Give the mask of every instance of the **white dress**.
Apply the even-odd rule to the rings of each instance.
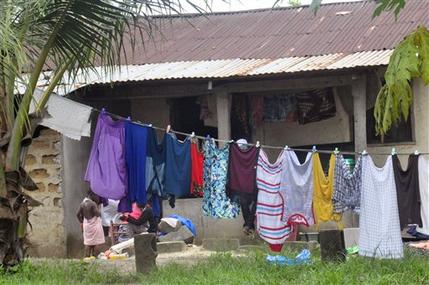
[[[308,153],[305,162],[301,165],[294,151],[289,150],[284,152],[284,159],[285,167],[282,168],[282,175],[280,192],[285,199],[285,209],[282,220],[292,224],[301,224],[309,226],[314,224],[314,220],[312,207],[313,195],[313,170],[312,153]]]
[[[398,206],[392,159],[390,155],[382,168],[377,168],[369,154],[362,157],[362,185],[361,204],[360,225],[359,248],[359,255],[371,257],[386,258],[403,258],[403,245],[401,235]]]
[[[258,193],[256,213],[256,229],[261,238],[271,245],[283,244],[290,235],[292,227],[282,220],[282,216],[284,209],[284,198],[280,193],[281,170],[284,166],[284,156],[282,151],[275,163],[271,164],[265,152],[261,148],[259,155],[257,169],[257,183]]]
[[[422,227],[417,227],[417,231],[422,234],[429,235],[429,163],[428,159],[421,155],[418,162],[419,176],[419,185],[421,205],[421,211]]]

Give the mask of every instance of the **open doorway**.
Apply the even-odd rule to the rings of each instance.
[[[199,102],[198,97],[188,97],[184,98],[171,99],[169,100],[170,110],[170,119],[171,125],[174,130],[186,133],[190,133],[195,132],[196,135],[206,136],[208,135],[212,138],[218,139],[218,131],[216,127],[205,126],[204,121],[200,118],[201,108]],[[181,135],[177,135],[179,139],[183,140],[185,137]]]

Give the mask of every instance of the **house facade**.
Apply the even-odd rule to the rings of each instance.
[[[429,1],[409,1],[396,21],[393,13],[385,13],[375,18],[371,17],[376,5],[375,1],[368,1],[322,5],[316,16],[308,7],[286,8],[172,17],[155,17],[154,22],[158,28],[144,47],[138,45],[132,56],[130,43],[124,43],[130,57],[127,65],[109,75],[93,74],[57,92],[73,100],[126,117],[159,127],[171,125],[174,130],[229,140],[244,137],[250,142],[279,147],[312,148],[332,150],[337,146],[341,151],[371,152],[377,164],[382,165],[393,146],[398,153],[429,152],[429,88],[419,80],[412,81],[414,100],[409,120],[394,127],[382,141],[375,133],[373,111],[377,94],[384,82],[383,76],[394,48],[405,36],[419,25],[429,26]],[[83,180],[91,145],[90,137],[77,141],[63,137],[61,145],[62,191],[62,207],[66,256],[78,256],[82,247],[81,233],[74,213],[89,187]],[[264,119],[271,110],[263,109],[260,122],[247,118],[245,126],[241,123],[243,116],[252,117],[256,111],[251,102],[258,96],[267,100],[289,97],[298,98],[303,94],[329,90],[334,112],[328,117],[306,121],[302,118],[294,119]],[[184,199],[178,201],[175,210],[165,206],[165,214],[174,212],[191,218],[199,230],[197,241],[210,237],[242,237],[241,228],[242,220],[214,220],[201,215],[201,199]],[[237,119],[237,101],[239,97],[250,107]],[[345,226],[357,226],[357,217],[346,216]],[[280,150],[266,148],[271,160],[276,158]],[[406,165],[407,156],[400,155],[400,159]],[[94,113],[93,125],[98,114]],[[321,158],[327,162],[327,154]]]

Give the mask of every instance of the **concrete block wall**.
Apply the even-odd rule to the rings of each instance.
[[[39,188],[38,190],[27,193],[44,204],[31,210],[29,220],[32,226],[28,227],[30,246],[28,250],[29,256],[44,257],[65,257],[65,237],[63,225],[62,188],[60,152],[61,146],[61,134],[49,129],[43,129],[39,137],[34,139],[28,151],[26,158],[25,168]]]

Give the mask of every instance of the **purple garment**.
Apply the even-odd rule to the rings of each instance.
[[[256,169],[258,158],[259,149],[257,147],[253,146],[245,150],[240,149],[240,147],[236,143],[230,144],[230,152],[228,172],[229,184],[228,183],[229,196],[231,196],[232,192],[246,193],[251,194],[256,192]]]
[[[126,195],[126,189],[127,181],[124,146],[125,136],[124,121],[113,121],[106,113],[102,112],[99,116],[86,172],[85,177],[85,181],[89,182],[92,191],[101,197],[115,200],[119,200]]]

